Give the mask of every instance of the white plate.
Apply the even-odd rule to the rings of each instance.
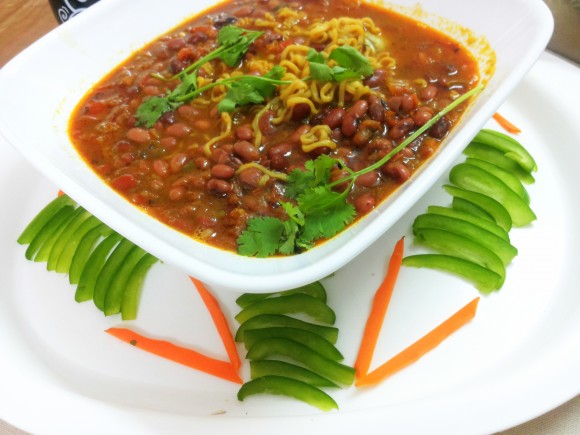
[[[398,0],[399,9],[429,23],[463,42],[482,65],[480,71],[486,87],[434,157],[414,175],[412,179],[365,217],[336,237],[299,255],[261,259],[244,257],[199,243],[159,222],[135,207],[111,189],[80,159],[67,134],[68,120],[79,100],[92,85],[138,48],[174,26],[184,18],[214,2],[210,0],[196,1],[166,0],[160,10],[158,0],[140,0],[138,20],[133,4],[119,0],[102,1],[47,35],[0,70],[0,93],[3,103],[0,107],[0,133],[12,144],[40,171],[91,212],[113,228],[156,256],[204,281],[245,291],[260,292],[299,286],[327,276],[354,258],[385,232],[441,175],[517,84],[546,46],[553,27],[550,11],[542,0],[489,0],[485,2],[466,2],[462,0],[423,0],[418,8],[415,0]],[[495,73],[490,80],[485,66],[490,57],[483,38],[490,44],[497,58]],[[30,118],[35,128],[30,128]]]
[[[121,322],[116,318],[104,319],[90,303],[77,305],[64,276],[44,271],[44,265],[27,262],[15,240],[29,219],[55,195],[56,187],[51,186],[10,149],[2,145],[4,169],[0,174],[0,187],[5,204],[1,229],[0,273],[0,417],[27,431],[46,434],[111,433],[135,434],[188,433],[284,434],[307,433],[489,433],[522,423],[553,408],[580,393],[580,294],[577,262],[580,257],[578,174],[580,125],[575,120],[580,93],[580,70],[546,53],[501,109],[501,113],[524,130],[519,137],[540,164],[536,182],[529,189],[538,220],[529,228],[511,230],[512,241],[521,251],[509,268],[505,287],[498,293],[482,298],[476,318],[430,354],[373,389],[349,388],[333,394],[341,411],[323,414],[303,404],[279,397],[255,397],[241,403],[236,400],[237,386],[157,358],[110,337],[102,330]],[[409,230],[412,220],[430,204],[447,204],[448,198],[441,188],[442,178],[415,207],[373,246],[326,281],[330,304],[336,311],[340,329],[339,346],[348,365],[353,363],[371,299],[396,239],[407,234],[407,253],[413,252]],[[439,272],[402,268],[373,365],[382,362],[478,294],[469,285]],[[217,357],[226,357],[210,321],[186,275],[168,266],[156,265],[146,282],[139,319],[132,325],[151,335],[170,338]],[[214,288],[229,315],[235,314],[234,294]],[[491,120],[489,127],[500,128]]]

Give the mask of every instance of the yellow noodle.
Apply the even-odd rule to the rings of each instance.
[[[204,146],[204,152],[208,158],[211,156],[211,151],[212,151],[211,147],[218,142],[223,139],[229,138],[231,133],[232,127],[232,120],[230,114],[226,112],[221,112],[221,122],[225,125],[225,129],[222,134],[219,135],[208,141]]]
[[[302,150],[307,153],[319,147],[329,147],[330,149],[334,149],[338,146],[330,138],[331,130],[329,126],[323,124],[321,125],[317,125],[313,127],[308,131],[300,136],[300,139]]]
[[[287,174],[271,170],[258,163],[254,162],[250,162],[241,165],[236,171],[236,174],[238,174],[244,170],[250,168],[254,168],[258,169],[263,173],[269,177],[278,179],[283,181],[287,181]]]

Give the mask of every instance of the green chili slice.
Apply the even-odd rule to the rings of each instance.
[[[442,215],[462,220],[478,226],[485,230],[493,233],[499,237],[509,242],[509,233],[500,227],[494,222],[471,213],[452,208],[437,206],[428,206],[427,212],[431,214]]]
[[[500,132],[487,129],[483,129],[474,137],[473,142],[483,144],[491,147],[503,153],[507,157],[518,163],[526,172],[530,173],[537,170],[537,164],[529,152],[517,141],[511,137]]]
[[[304,329],[317,334],[334,345],[337,341],[338,335],[338,328],[324,325],[319,325],[281,314],[261,314],[249,319],[240,325],[236,333],[235,340],[239,342],[243,341],[245,333],[247,330],[271,327],[288,327]]]
[[[271,297],[282,296],[293,294],[308,294],[326,303],[327,294],[323,286],[320,282],[318,281],[293,289],[278,292],[255,294],[249,293],[243,294],[235,300],[236,302],[242,309],[260,300],[266,299]]]
[[[300,366],[283,361],[273,360],[255,360],[250,362],[250,372],[252,379],[270,375],[277,375],[298,380],[309,384],[316,387],[340,388],[339,386],[327,379],[310,370]]]
[[[71,198],[66,195],[60,195],[45,206],[32,220],[23,231],[17,240],[18,244],[30,244],[32,241],[49,221],[65,206],[70,205],[75,205],[75,202]]]

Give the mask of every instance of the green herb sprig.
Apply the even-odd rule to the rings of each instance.
[[[309,50],[306,57],[310,64],[311,79],[321,81],[330,81],[359,80],[372,75],[374,71],[368,59],[354,47],[344,45],[336,48],[326,58],[324,54],[313,49]],[[330,66],[328,61],[334,61],[334,65]]]
[[[257,217],[249,219],[247,227],[238,238],[238,253],[247,256],[268,257],[276,254],[289,255],[311,247],[317,240],[331,237],[341,231],[354,220],[356,213],[354,207],[346,201],[348,193],[358,177],[381,167],[404,148],[424,133],[446,114],[483,89],[483,85],[479,85],[461,96],[448,105],[380,160],[358,171],[352,171],[342,161],[323,155],[306,163],[305,170],[293,170],[288,176],[285,194],[290,199],[295,199],[297,205],[281,202],[288,216],[287,220],[270,217]],[[350,173],[339,180],[330,181],[331,172],[334,167],[338,167]],[[346,182],[349,186],[341,192],[336,192],[333,188]]]

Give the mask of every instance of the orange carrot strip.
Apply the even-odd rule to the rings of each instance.
[[[356,383],[357,386],[367,386],[376,384],[410,364],[416,361],[428,352],[436,347],[454,332],[463,326],[475,316],[479,300],[478,296],[430,332],[370,373],[362,378],[358,379]]]
[[[65,194],[65,192],[59,189],[57,193],[58,198],[59,197]]]
[[[497,111],[492,117],[497,123],[509,133],[516,134],[521,133],[521,129],[520,129],[505,118],[500,114]]]
[[[205,286],[202,282],[190,276],[191,281],[193,282],[209,312],[211,316],[222,341],[231,363],[235,370],[239,369],[241,365],[241,361],[237,349],[235,342],[226,318],[220,307],[218,302]]]
[[[365,376],[368,372],[387,310],[399,272],[404,252],[404,238],[401,238],[397,243],[393,251],[388,267],[387,273],[383,281],[377,290],[374,297],[371,311],[367,320],[363,336],[357,357],[354,366],[357,378]]]
[[[185,348],[166,341],[149,338],[127,328],[108,328],[106,332],[134,346],[153,354],[194,369],[199,370],[214,376],[240,384],[244,383],[231,363],[208,357],[192,349]]]

